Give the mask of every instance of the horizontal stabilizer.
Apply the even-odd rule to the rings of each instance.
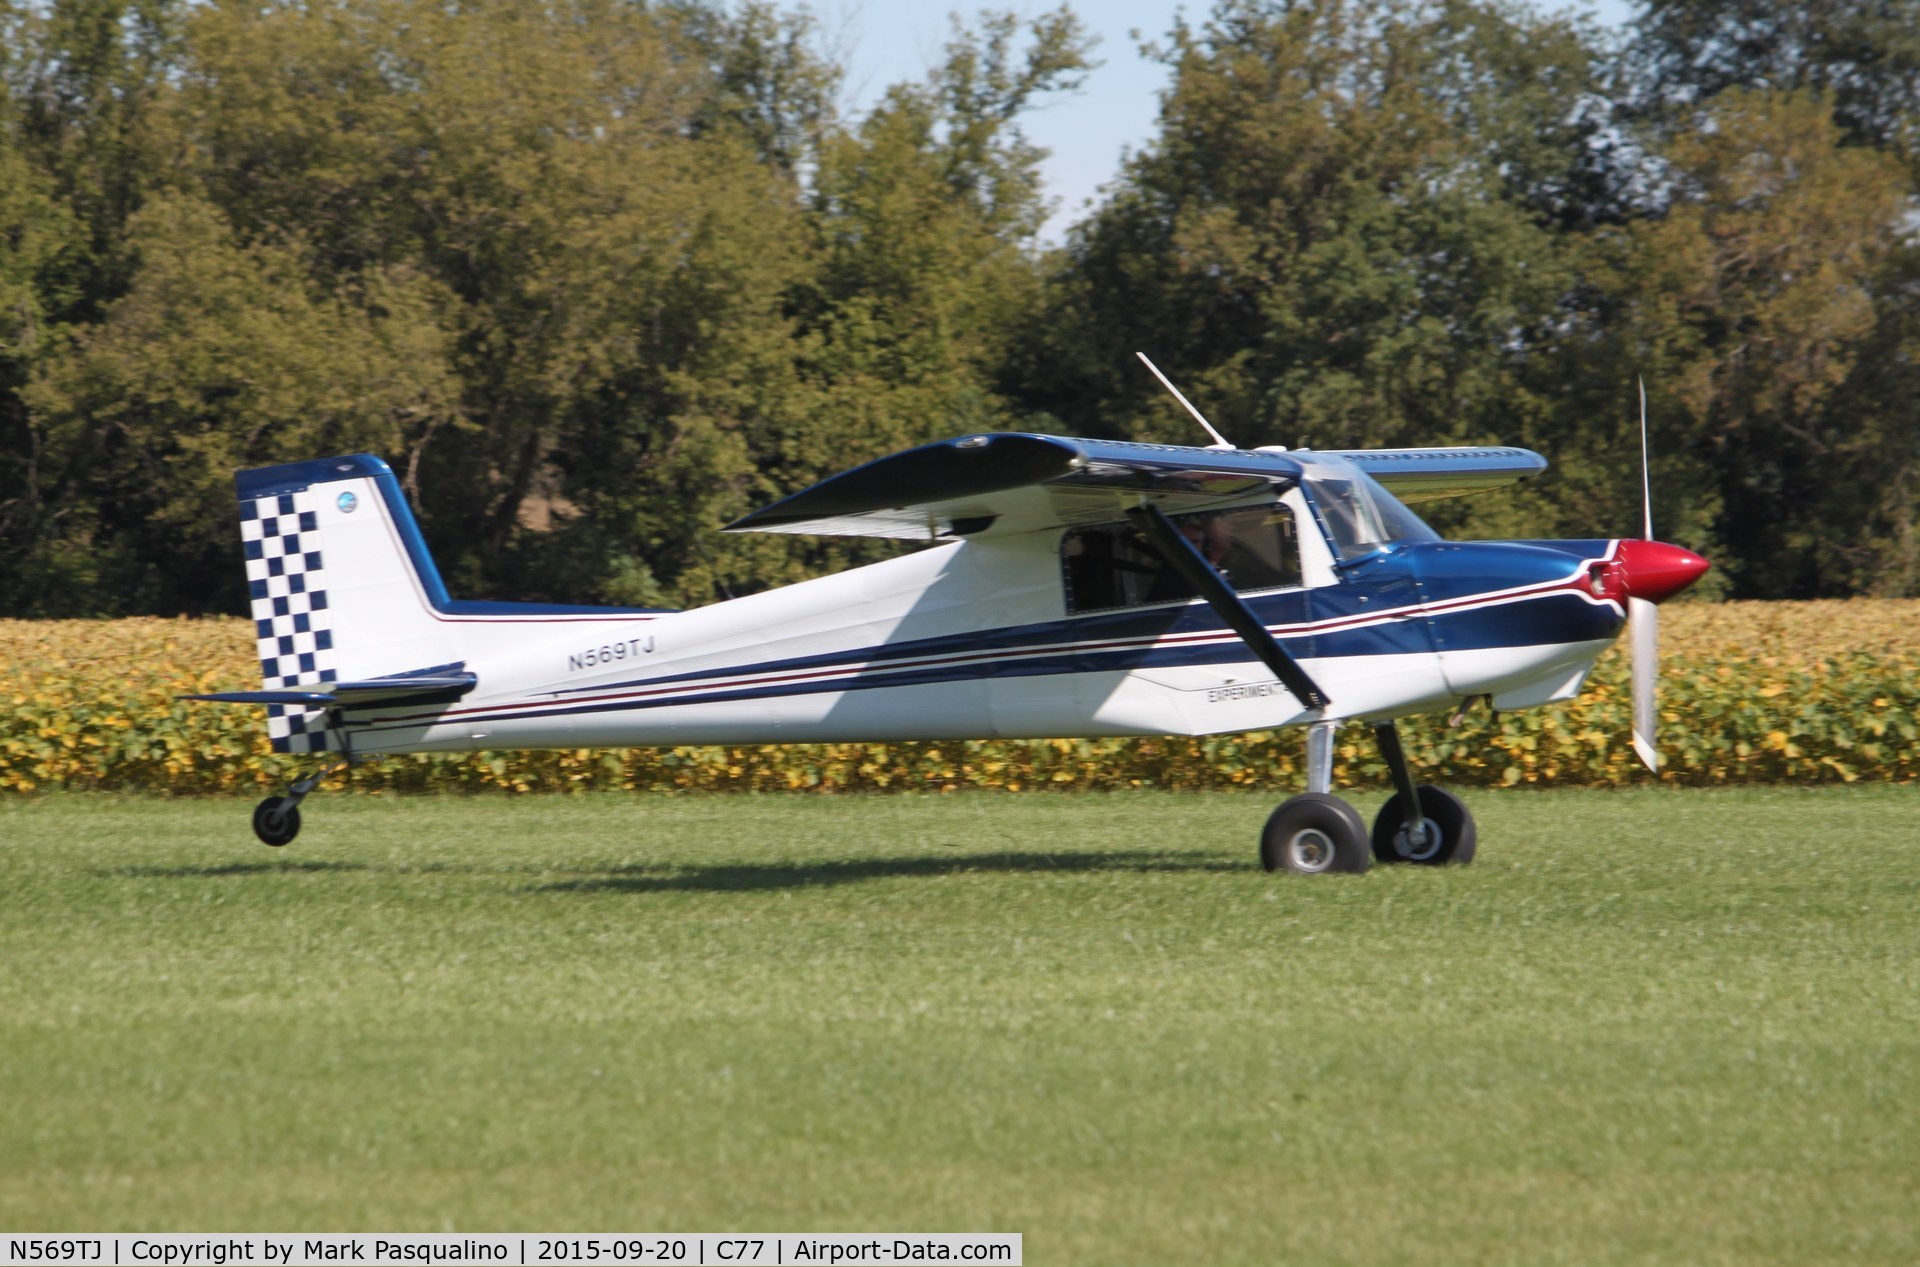
[[[333,696],[317,692],[293,690],[261,690],[179,695],[174,698],[182,700],[267,705],[320,704],[333,704]]]
[[[314,683],[315,689],[286,689],[183,695],[176,698],[188,700],[274,705],[298,705],[347,708],[366,707],[405,700],[419,701],[422,696],[443,696],[450,701],[465,695],[477,684],[477,676],[471,672],[428,671],[359,681]]]
[[[408,699],[431,694],[450,693],[456,697],[466,694],[477,682],[477,676],[470,671],[457,673],[408,675],[326,684],[328,691],[345,707],[389,699]]]

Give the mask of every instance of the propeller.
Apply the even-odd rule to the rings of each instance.
[[[1646,599],[1629,595],[1627,602],[1631,649],[1632,744],[1636,753],[1649,770],[1657,774],[1660,763],[1657,738],[1658,605]],[[1650,461],[1645,387],[1643,377],[1637,379],[1639,394],[1643,508],[1642,541],[1653,542],[1650,483]]]
[[[1658,604],[1690,587],[1711,568],[1707,559],[1681,547],[1656,541],[1653,537],[1650,484],[1650,462],[1644,380],[1639,383],[1643,510],[1642,537],[1620,539],[1616,552],[1619,581],[1626,600],[1631,646],[1632,746],[1646,767],[1657,773],[1660,765],[1657,735]]]

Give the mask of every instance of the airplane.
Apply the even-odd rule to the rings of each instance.
[[[924,548],[858,568],[685,611],[456,600],[449,596],[397,479],[382,459],[362,453],[240,471],[235,482],[263,688],[182,698],[266,706],[273,750],[330,757],[331,763],[256,807],[252,826],[261,842],[284,847],[300,832],[300,806],[326,776],[364,758],[397,753],[680,745],[1184,735],[1306,728],[1307,788],[1271,812],[1258,851],[1267,871],[1355,873],[1379,863],[1466,864],[1478,849],[1474,817],[1454,793],[1415,782],[1394,719],[1485,703],[1504,712],[1570,699],[1634,613],[1635,750],[1652,766],[1654,606],[1694,584],[1710,564],[1681,546],[1641,539],[1444,541],[1409,504],[1500,488],[1546,469],[1539,453],[1499,446],[1377,450],[1233,449],[1202,419],[1217,443],[1198,447],[1007,432],[964,435],[877,458],[742,517],[724,531],[867,536],[922,543]],[[1395,790],[1370,827],[1331,787],[1335,732],[1354,720],[1371,727]]]

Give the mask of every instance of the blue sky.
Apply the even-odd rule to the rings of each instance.
[[[1151,40],[1163,35],[1181,10],[1197,21],[1211,8],[1210,0],[1183,4],[1173,0],[1092,0],[1071,5],[1089,29],[1100,37],[1094,55],[1103,63],[1089,74],[1080,93],[1049,98],[1024,121],[1028,137],[1052,152],[1047,164],[1048,189],[1057,206],[1047,234],[1055,241],[1117,170],[1125,149],[1139,146],[1151,135],[1157,110],[1157,94],[1166,84],[1166,68],[1140,56],[1134,31]],[[847,105],[856,111],[870,104],[889,83],[922,77],[937,61],[950,29],[947,15],[956,11],[971,15],[983,7],[1012,8],[1027,16],[1047,12],[1058,5],[1007,0],[958,8],[948,0],[815,0],[810,6],[829,38],[848,59]],[[1629,0],[1577,0],[1569,6],[1592,12],[1602,22],[1617,25],[1626,19]],[[783,7],[799,7],[796,0],[783,0]]]

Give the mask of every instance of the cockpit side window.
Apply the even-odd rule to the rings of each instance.
[[[1129,523],[1073,528],[1062,537],[1062,558],[1067,610],[1071,614],[1189,600],[1196,597],[1191,587]],[[1276,504],[1169,516],[1174,525],[1238,592],[1247,592],[1301,585],[1300,557],[1293,513],[1286,505]]]

